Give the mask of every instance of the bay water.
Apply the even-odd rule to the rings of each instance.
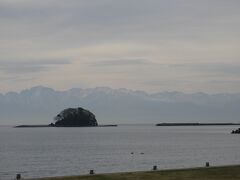
[[[204,126],[172,127],[158,127],[153,125],[120,125],[117,127],[95,127],[73,128],[57,128],[53,127],[43,128],[22,128],[0,127],[0,180],[13,179],[18,172],[25,178],[45,177],[88,174],[91,169],[98,173],[120,172],[150,170],[155,165],[160,169],[199,167],[204,166],[207,161],[212,165],[221,165],[240,164],[240,135],[236,134],[231,134],[231,130],[239,128],[235,126]]]

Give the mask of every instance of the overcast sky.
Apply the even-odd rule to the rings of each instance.
[[[144,90],[149,92],[166,91],[172,91],[195,92],[200,91],[212,93],[225,92],[240,92],[240,0],[234,0],[42,0],[0,0],[0,92],[17,91],[39,85],[47,86],[60,90],[69,89],[75,87],[80,87],[84,88],[102,86],[108,86],[114,88],[124,88]]]

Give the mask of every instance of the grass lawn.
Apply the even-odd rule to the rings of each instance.
[[[136,172],[118,173],[89,175],[81,176],[58,177],[46,178],[34,179],[37,180],[240,180],[240,164],[235,166],[214,167],[204,168],[183,169],[175,170],[166,170],[156,171]]]

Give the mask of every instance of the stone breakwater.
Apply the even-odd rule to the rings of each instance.
[[[240,128],[237,129],[232,131],[232,134],[240,134]]]

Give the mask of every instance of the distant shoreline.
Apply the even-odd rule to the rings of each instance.
[[[240,126],[240,123],[159,123],[154,126]],[[14,126],[14,128],[35,128],[52,127],[56,127],[58,126],[48,125],[16,125],[18,126]],[[115,124],[105,124],[107,125],[90,126],[64,126],[67,127],[116,127],[119,125]]]
[[[14,126],[14,128],[34,128],[47,127],[53,127],[55,126],[45,125],[17,125],[19,126]]]
[[[240,125],[240,123],[158,123],[160,124],[156,124],[156,126],[231,126]]]

